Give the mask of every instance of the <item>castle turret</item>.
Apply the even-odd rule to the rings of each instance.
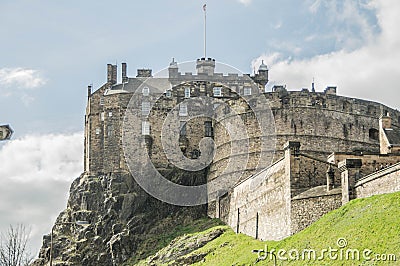
[[[210,58],[206,59],[207,58],[200,58],[202,59],[197,59],[196,70],[197,68],[197,74],[199,75],[204,74],[202,75],[207,75],[211,76],[214,74],[215,66],[215,59]]]
[[[169,78],[177,78],[178,76],[178,66],[177,61],[176,63],[173,57],[171,64],[170,62],[170,64],[168,69],[169,73]]]
[[[263,59],[262,62],[260,66],[259,67],[258,72],[255,76],[254,78],[255,82],[259,84],[261,87],[263,93],[264,91],[264,89],[269,80],[268,79],[268,68],[266,64],[265,65]]]

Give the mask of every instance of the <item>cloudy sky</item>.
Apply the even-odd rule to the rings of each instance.
[[[284,0],[280,1],[260,0],[186,1],[181,0],[159,1],[101,1],[1,0],[0,8],[0,124],[10,124],[15,131],[13,140],[0,143],[0,231],[4,231],[9,224],[23,223],[32,228],[32,252],[36,254],[40,246],[42,235],[49,232],[56,216],[65,206],[70,184],[82,171],[83,129],[87,85],[92,83],[96,89],[106,81],[106,64],[128,62],[128,76],[135,76],[137,68],[151,68],[155,71],[165,68],[174,56],[178,62],[193,60],[203,55],[203,4],[207,2],[208,56],[249,73],[264,60],[270,68],[270,87],[274,84],[284,84],[294,90],[309,87],[314,77],[317,91],[329,85],[338,85],[338,94],[378,101],[395,108],[400,108],[398,87],[400,83],[400,36],[397,29],[400,24],[400,2],[396,0],[306,0],[302,1]]]

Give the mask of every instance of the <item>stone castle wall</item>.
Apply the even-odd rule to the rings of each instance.
[[[341,190],[336,189],[334,193],[316,196],[313,197],[307,196],[303,198],[301,197],[294,198],[291,203],[291,235],[299,232],[318,220],[325,214],[342,206],[341,199]]]
[[[381,112],[390,111],[394,117],[399,117],[400,113],[381,104],[324,93],[314,93],[306,91],[296,92],[289,92],[285,91],[270,92],[263,94],[270,105],[271,109],[257,110],[257,105],[244,103],[240,100],[229,101],[229,105],[237,113],[231,116],[227,115],[224,119],[215,124],[215,131],[216,155],[210,169],[208,180],[213,180],[218,177],[232,178],[242,180],[251,175],[255,174],[283,156],[284,152],[282,148],[287,141],[297,141],[301,143],[301,152],[315,158],[298,157],[293,164],[293,171],[300,171],[293,174],[292,192],[294,196],[312,187],[326,184],[326,176],[327,164],[319,162],[313,158],[325,161],[328,155],[334,152],[379,152],[379,142],[378,135],[371,133],[378,132],[379,125],[378,117]],[[240,128],[241,123],[245,124],[247,138],[235,140],[228,134],[225,127],[229,124],[236,128]],[[260,129],[260,124],[256,122],[260,114],[267,116],[272,113],[275,126],[274,131]],[[233,160],[245,168],[245,172],[239,167],[228,167],[228,163]],[[335,175],[335,183],[340,185],[340,173],[336,168]],[[232,147],[245,147],[249,148],[235,152]],[[296,165],[308,165],[309,167],[296,167]],[[276,145],[267,145],[273,141]],[[214,214],[214,209],[209,211]],[[240,120],[234,119],[240,116]]]
[[[229,97],[224,99],[236,113],[232,117],[240,117],[247,129],[247,138],[236,142],[248,143],[249,148],[244,155],[230,153],[232,142],[224,127],[226,121],[213,121],[214,139],[217,147],[215,159],[210,169],[210,181],[222,173],[229,159],[236,156],[246,157],[248,164],[246,168],[248,172],[244,177],[255,173],[254,168],[262,169],[283,155],[282,147],[286,141],[299,141],[302,145],[302,151],[324,160],[331,152],[351,152],[359,150],[371,152],[379,152],[379,140],[370,132],[379,128],[377,116],[382,112],[390,112],[393,119],[393,124],[397,124],[400,116],[399,112],[381,104],[323,93],[317,93],[305,91],[296,92],[278,91],[263,94],[268,101],[271,111],[265,109],[265,116],[274,115],[275,132],[260,130],[254,111],[258,106],[245,107],[241,98],[228,99],[231,95],[225,90],[224,95]],[[107,84],[90,96],[86,118],[86,142],[85,169],[90,168],[94,171],[112,172],[118,169],[125,168],[123,154],[121,148],[122,126],[125,109],[133,93],[119,93],[104,96],[105,89],[109,88]],[[164,108],[153,110],[150,117],[151,133],[153,139],[152,148],[152,154],[154,161],[168,167],[168,161],[162,157],[162,147],[157,140],[166,114],[184,98],[183,85],[168,99],[164,98],[162,104]],[[188,153],[193,152],[204,135],[204,122],[210,120],[204,119],[194,123],[188,123]],[[272,146],[262,151],[261,143],[269,142],[272,137],[276,143],[276,152],[269,150]],[[191,93],[193,98],[201,92],[200,84],[197,90],[194,86]],[[267,160],[260,160],[260,152],[271,157]],[[205,88],[206,95],[210,95],[210,88]],[[226,114],[224,120],[234,120]],[[276,133],[276,137],[269,134]],[[236,146],[244,146],[240,143]],[[183,116],[180,120],[185,121]]]
[[[246,234],[263,240],[268,239],[278,240],[290,235],[290,179],[287,169],[288,162],[285,160],[279,160],[266,170],[256,175],[249,178],[236,186],[231,193],[229,220],[229,225],[238,232]]]
[[[375,195],[400,191],[400,163],[398,163],[393,165],[366,176],[359,180],[355,185],[355,192],[357,198],[363,198]]]
[[[130,99],[129,94],[119,94],[103,95],[108,86],[107,84],[91,95],[88,102],[87,113],[85,119],[86,123],[85,130],[85,172],[96,173],[107,173],[124,171],[128,170],[125,164],[124,155],[122,145],[122,126],[126,107]]]
[[[260,95],[254,88],[252,96],[243,97],[244,89],[249,86],[248,79],[232,75],[215,75],[206,83],[200,75],[178,74],[168,80],[173,86],[169,95],[165,93],[157,100],[152,94],[134,93],[139,88],[145,79],[127,79],[125,84],[113,85],[108,83],[90,95],[87,108],[85,132],[85,172],[93,174],[99,173],[128,172],[123,146],[123,127],[127,107],[130,101],[135,101],[139,109],[134,111],[141,120],[131,126],[134,137],[143,140],[140,149],[146,150],[154,166],[165,174],[175,170],[172,162],[166,157],[161,140],[163,125],[175,130],[168,141],[177,143],[178,148],[174,150],[175,155],[183,155],[194,161],[199,156],[200,144],[204,137],[212,137],[215,144],[215,156],[210,166],[203,173],[207,182],[218,180],[219,184],[210,188],[217,200],[208,203],[208,216],[220,218],[241,232],[263,239],[280,239],[302,229],[326,212],[339,206],[338,194],[304,195],[311,188],[325,186],[328,163],[324,162],[329,154],[336,152],[335,158],[330,158],[330,164],[337,165],[340,160],[340,153],[346,154],[379,153],[379,114],[390,112],[394,126],[400,123],[400,112],[378,103],[339,96],[332,89],[324,92],[291,91],[281,88]],[[217,96],[221,103],[213,106],[222,119],[199,116],[191,120],[188,115],[181,115],[177,106],[188,98],[195,98],[200,96],[213,97],[213,86],[221,86],[222,96]],[[375,171],[384,162],[388,163],[388,158],[372,159],[365,155],[361,174],[366,175]],[[356,191],[361,195],[368,195],[377,187],[386,185],[383,181],[374,179],[360,185]],[[301,142],[301,153],[289,158],[282,147],[287,141]],[[163,124],[168,114],[176,117],[180,125]],[[153,105],[149,113],[144,115],[142,107],[146,101]],[[149,134],[142,134],[142,121],[149,122]],[[334,184],[340,184],[340,172],[334,167]],[[259,123],[260,116],[272,126],[263,129]],[[198,106],[188,104],[187,113],[194,112]],[[212,136],[205,128],[205,123],[212,123]],[[233,191],[224,185],[233,179]],[[233,137],[235,131],[243,131],[243,135]],[[190,97],[186,95],[188,87],[190,91]],[[394,174],[387,177],[390,181]]]

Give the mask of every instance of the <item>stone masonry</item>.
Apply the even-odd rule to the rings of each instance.
[[[215,144],[214,159],[208,167],[205,179],[209,182],[216,180],[237,180],[237,184],[229,189],[216,187],[209,189],[213,195],[208,204],[208,216],[220,217],[239,231],[254,235],[255,229],[246,225],[246,219],[257,221],[258,237],[266,239],[279,239],[298,231],[314,221],[324,213],[338,207],[338,189],[347,179],[342,177],[344,168],[339,170],[339,161],[354,158],[362,154],[365,159],[380,153],[381,145],[379,115],[390,113],[394,126],[399,127],[400,112],[382,104],[364,100],[338,96],[336,87],[327,87],[322,93],[304,89],[289,92],[284,86],[274,86],[271,92],[263,92],[268,79],[268,69],[264,64],[255,76],[215,73],[215,60],[202,58],[196,61],[197,75],[179,72],[178,64],[173,60],[168,69],[168,77],[152,77],[152,70],[138,70],[137,78],[128,78],[124,62],[122,84],[116,84],[115,66],[109,66],[108,82],[95,92],[89,94],[86,118],[85,173],[130,172],[125,161],[121,138],[124,114],[133,96],[142,108],[136,112],[149,112],[142,116],[150,132],[142,132],[138,120],[137,133],[145,135],[143,147],[147,149],[151,161],[160,172],[173,168],[173,164],[165,155],[161,139],[163,123],[171,112],[181,120],[175,139],[169,140],[178,142],[183,156],[195,161],[201,154],[199,145],[203,138],[211,137]],[[219,121],[209,117],[188,118],[175,108],[185,100],[204,96],[218,99],[225,107],[217,108],[216,112],[225,113]],[[360,175],[370,174],[375,171],[381,162],[397,163],[398,157],[382,156],[379,160],[363,163]],[[301,144],[301,153],[289,160],[283,148],[287,142]],[[239,129],[243,122],[246,129],[246,138],[233,139],[226,127],[227,123]],[[330,166],[332,170],[331,192],[317,190],[327,186],[327,170]],[[256,211],[257,207],[275,199],[276,211],[265,209]],[[262,191],[256,192],[248,187],[249,179],[260,179],[259,185]],[[274,126],[269,129],[261,128],[257,120],[261,115]],[[318,214],[310,214],[310,218],[295,218],[300,214],[304,215],[305,208],[314,209]],[[262,202],[249,206],[245,202],[258,198],[260,193]],[[196,104],[184,107],[187,113],[196,112]],[[273,230],[278,235],[270,236],[266,233],[271,226],[283,230]],[[239,167],[231,167],[229,163],[233,157]],[[261,97],[267,101],[268,109],[260,101]],[[264,216],[268,217],[268,224],[263,224]],[[154,92],[161,93],[161,97],[155,98]],[[220,94],[216,94],[215,87],[220,87]],[[350,199],[356,197],[351,189]],[[247,149],[234,149],[234,147],[246,147]],[[352,187],[357,182],[350,179]],[[271,192],[264,191],[270,187]],[[271,213],[278,215],[272,218]]]
[[[118,84],[117,65],[107,64],[107,82],[96,90],[88,86],[88,99],[85,118],[84,173],[73,183],[68,207],[58,218],[55,227],[55,244],[53,254],[60,261],[68,260],[70,265],[78,265],[81,260],[94,265],[117,265],[134,256],[137,248],[145,239],[145,235],[151,233],[167,220],[184,222],[206,215],[219,218],[238,232],[264,240],[279,240],[302,230],[330,211],[353,199],[400,190],[400,112],[379,103],[337,95],[337,87],[328,86],[324,91],[302,89],[291,92],[281,85],[275,85],[270,92],[265,90],[269,77],[268,68],[263,62],[255,75],[235,73],[216,73],[218,65],[212,58],[202,58],[195,61],[196,74],[180,72],[180,65],[173,59],[163,76],[153,76],[152,69],[138,69],[135,78],[128,77],[127,64],[122,64],[122,82]],[[178,207],[161,201],[148,194],[148,188],[139,186],[137,176],[150,180],[155,174],[142,169],[150,165],[169,182],[184,186],[207,185],[207,203],[196,207]],[[49,259],[49,237],[45,237],[40,256],[35,265],[44,265]],[[76,228],[70,225],[72,220],[91,220],[90,230]],[[84,253],[95,246],[102,246],[101,254]],[[72,233],[74,238],[69,247],[63,241]],[[190,167],[194,165],[203,166],[195,170]],[[181,198],[193,196],[187,193]],[[154,188],[160,183],[151,183]],[[166,195],[173,192],[165,190]]]

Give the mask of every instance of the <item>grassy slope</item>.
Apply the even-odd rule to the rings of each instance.
[[[258,255],[250,253],[252,249],[257,249],[264,248],[267,244],[269,251],[271,248],[291,250],[295,248],[301,251],[306,248],[318,250],[317,257],[320,255],[320,251],[329,247],[338,248],[337,243],[338,238],[346,238],[348,245],[342,250],[353,249],[358,249],[362,252],[365,248],[373,251],[372,256],[375,254],[395,254],[398,261],[390,264],[400,266],[400,193],[392,193],[394,194],[379,195],[364,199],[355,200],[338,209],[327,214],[311,226],[299,233],[282,241],[276,242],[269,241],[265,242],[257,241],[241,234],[236,235],[230,230],[220,237],[194,252],[203,252],[208,249],[210,252],[205,258],[205,263],[199,262],[195,265],[248,265],[253,263]],[[308,261],[278,261],[277,265],[391,265],[387,262],[379,264],[375,261],[360,261],[332,260],[326,259],[322,261],[317,261],[312,263]],[[264,261],[256,265],[273,265],[271,261]]]
[[[342,250],[353,249],[358,249],[362,252],[365,248],[373,251],[371,258],[376,254],[395,254],[398,261],[393,263],[379,263],[375,261],[361,261],[331,260],[325,254],[325,260],[313,262],[301,260],[295,261],[278,261],[277,265],[400,265],[400,192],[392,194],[380,195],[352,201],[339,209],[329,213],[311,226],[301,232],[282,241],[275,242],[271,241],[263,242],[241,234],[236,234],[227,226],[216,226],[215,220],[200,220],[191,227],[183,228],[160,238],[167,240],[183,234],[203,234],[215,228],[224,228],[225,233],[194,252],[195,254],[207,253],[206,259],[194,265],[252,265],[256,260],[258,255],[250,252],[254,249],[264,249],[267,245],[268,249],[284,249],[288,251],[294,248],[302,252],[303,249],[316,249],[318,258],[322,249],[333,248],[338,248],[337,243],[338,237],[347,239],[347,246]],[[273,265],[269,259],[258,263],[255,265]]]

